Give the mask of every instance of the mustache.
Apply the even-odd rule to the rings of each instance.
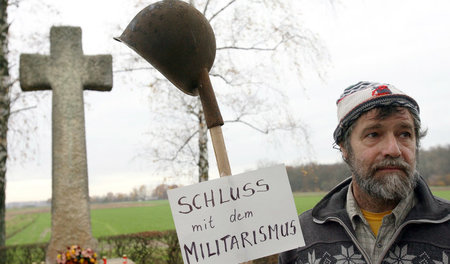
[[[391,167],[397,168],[406,172],[410,172],[411,171],[411,167],[404,159],[400,157],[396,158],[389,157],[373,165],[371,169],[374,172],[380,169],[389,168],[393,168]]]

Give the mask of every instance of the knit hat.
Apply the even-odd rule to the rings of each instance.
[[[413,114],[419,118],[420,109],[416,101],[392,85],[383,83],[365,82],[360,82],[345,89],[344,92],[337,101],[337,114],[339,123],[334,132],[334,139],[336,144],[339,144],[343,139],[344,133],[351,125],[355,121],[364,113],[374,108],[386,106],[396,106],[409,108]]]

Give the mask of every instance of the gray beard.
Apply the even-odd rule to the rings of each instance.
[[[374,165],[366,172],[358,163],[353,156],[349,160],[349,165],[355,180],[359,187],[372,197],[383,200],[390,201],[399,201],[405,198],[413,191],[416,186],[418,177],[415,168],[413,168],[401,158],[388,158]],[[381,178],[374,177],[377,169],[386,166],[401,166],[407,176],[399,173],[392,173]]]

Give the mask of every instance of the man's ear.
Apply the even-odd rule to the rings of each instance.
[[[340,144],[339,145],[340,149],[342,154],[342,156],[344,160],[348,160],[348,152],[344,147],[342,143]]]

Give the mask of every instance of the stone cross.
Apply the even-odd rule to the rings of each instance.
[[[112,55],[85,56],[82,51],[81,28],[77,27],[52,27],[50,31],[50,55],[28,54],[20,54],[20,83],[23,91],[52,90],[52,211],[51,238],[50,243],[47,249],[46,263],[55,263],[57,252],[65,250],[67,246],[78,245],[84,248],[96,248],[97,242],[92,236],[90,216],[86,148],[84,110],[83,90],[111,91],[112,87]]]

